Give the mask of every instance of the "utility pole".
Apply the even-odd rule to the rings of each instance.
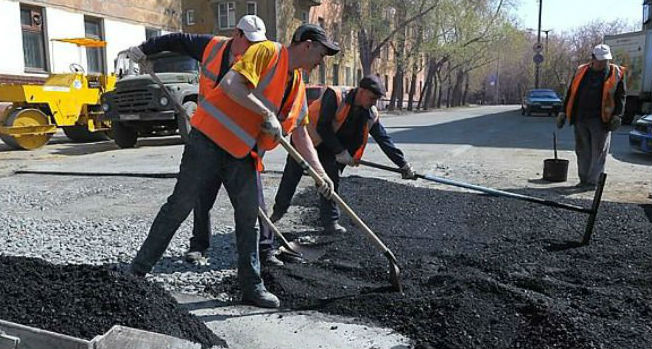
[[[539,6],[538,21],[537,40],[537,44],[541,45],[541,28],[542,8],[542,4],[543,0],[539,0]],[[540,69],[540,63],[535,63],[535,88],[539,89]]]

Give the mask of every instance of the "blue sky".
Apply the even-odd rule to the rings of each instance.
[[[640,24],[642,20],[642,6],[643,0],[543,0],[542,23],[542,30],[551,29],[555,32],[567,31],[596,19],[603,20],[608,22],[617,19],[623,19]],[[520,2],[515,11],[515,15],[521,19],[520,23],[522,28],[532,28],[536,29],[538,24],[538,14],[539,0],[519,0]]]

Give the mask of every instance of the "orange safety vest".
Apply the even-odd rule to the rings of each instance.
[[[335,117],[332,122],[333,129],[336,134],[340,129],[349,115],[350,110],[352,106],[348,101],[343,101],[346,96],[342,89],[331,87],[327,87],[335,92],[337,105]],[[315,147],[322,143],[322,139],[317,130],[321,110],[321,106],[323,95],[322,97],[316,100],[310,105],[308,114],[309,118],[308,132]],[[369,132],[372,127],[379,119],[377,112],[374,107],[371,108],[372,116],[364,126],[363,131],[363,141],[360,147],[352,155],[356,162],[360,161],[364,152],[368,139]],[[357,93],[358,89],[354,89],[349,93]]]
[[[214,141],[220,147],[236,158],[245,158],[255,146],[260,153],[275,148],[278,144],[273,138],[261,131],[263,116],[252,111],[234,101],[219,87],[208,91],[204,99],[200,101],[197,109],[191,121],[192,126]],[[305,86],[301,78],[302,72],[298,69],[293,72],[293,83],[292,88],[285,103],[281,105],[288,81],[288,68],[289,60],[287,49],[279,43],[275,43],[275,53],[267,67],[262,72],[259,84],[251,91],[263,104],[277,115],[285,134],[291,133],[297,126],[301,125],[308,112],[307,101],[305,93]],[[262,164],[258,163],[259,170]]]
[[[611,119],[615,108],[615,93],[619,82],[623,79],[625,68],[614,64],[610,64],[610,70],[607,78],[604,82],[603,87],[601,118],[604,123],[608,123]],[[571,84],[569,94],[568,101],[565,112],[570,123],[572,117],[573,107],[579,86],[586,73],[590,69],[590,63],[581,65],[578,68]]]
[[[229,38],[220,36],[214,36],[205,48],[203,54],[201,64],[201,71],[199,79],[199,95],[201,100],[209,90],[215,87],[219,83],[218,78],[220,73],[222,60],[226,49]]]

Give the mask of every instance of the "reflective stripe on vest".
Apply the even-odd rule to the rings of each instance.
[[[202,100],[207,92],[209,90],[215,87],[218,83],[219,74],[221,69],[221,65],[224,53],[227,46],[228,38],[219,36],[214,36],[210,41],[204,50],[201,65],[201,71],[199,81],[199,92],[200,100]]]
[[[606,79],[603,84],[601,112],[601,120],[606,123],[610,121],[615,107],[615,94],[618,84],[623,78],[625,68],[610,63],[610,70]],[[590,64],[584,64],[579,66],[571,84],[568,98],[568,102],[565,110],[568,120],[572,120],[572,116],[573,108],[579,87],[582,80],[586,73],[590,69]]]
[[[329,88],[335,92],[337,107],[334,119],[332,123],[334,133],[337,133],[348,117],[352,105],[345,101],[346,97],[343,90],[330,87]],[[321,113],[321,104],[323,96],[310,105],[309,114],[310,122],[308,126],[308,131],[314,145],[317,146],[322,143],[322,139],[317,130],[318,123]],[[374,106],[370,110],[373,116],[373,117],[369,119],[363,128],[362,136],[363,138],[361,145],[352,155],[355,160],[358,161],[362,158],[368,139],[369,132],[372,126],[379,120],[377,110]],[[357,89],[348,93],[357,93]]]
[[[269,142],[267,135],[261,132],[263,116],[256,113],[240,105],[232,99],[219,86],[208,91],[203,101],[199,105],[195,115],[191,120],[191,125],[200,131],[233,156],[239,158],[246,157],[257,143],[259,151],[270,150],[278,144],[273,139]],[[281,44],[275,43],[275,52],[268,66],[263,70],[259,84],[251,91],[257,96],[276,114],[280,114],[283,96],[288,78],[288,51]],[[288,98],[287,102],[293,105],[284,121],[279,115],[284,130],[293,130],[289,125],[296,123],[296,119],[300,117],[303,109],[301,105],[301,99],[305,99],[305,87],[300,79],[297,83],[295,82],[290,94],[293,99]],[[293,109],[300,112],[292,112]]]

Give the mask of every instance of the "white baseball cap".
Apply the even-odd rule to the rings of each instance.
[[[596,60],[602,61],[603,60],[611,60],[612,56],[611,51],[609,46],[605,44],[600,44],[596,46],[595,46],[592,52]]]
[[[258,42],[267,40],[266,35],[266,29],[265,25],[263,21],[260,17],[253,15],[244,15],[239,21],[236,27],[237,28],[243,31],[244,34],[247,39],[252,42]]]

